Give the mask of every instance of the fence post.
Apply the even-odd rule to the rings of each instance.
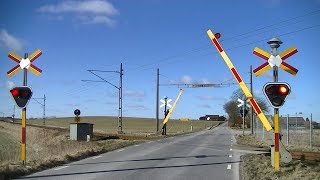
[[[289,114],[287,114],[287,145],[289,145]]]
[[[310,149],[312,149],[312,132],[313,134],[312,130],[313,132],[312,121],[312,114],[311,112],[310,125]]]

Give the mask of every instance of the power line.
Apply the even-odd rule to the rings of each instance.
[[[226,50],[231,51],[235,49],[236,49],[247,46],[254,44],[256,44],[268,40],[268,38],[266,38],[258,40],[243,44],[237,46],[229,47],[231,48],[226,48]],[[306,27],[296,30],[280,34],[279,34],[276,36],[280,37],[296,33],[302,31],[310,29],[319,27],[320,25],[312,25],[314,26],[310,26]],[[209,56],[207,55],[217,54],[217,52],[210,52],[205,54],[199,55],[196,57]],[[81,90],[80,88],[77,93],[89,91],[90,87],[86,86],[86,89]],[[164,61],[157,62],[160,63],[167,61],[170,59],[164,59]],[[153,69],[153,67],[152,67],[144,69],[144,70]],[[75,94],[74,90],[73,92],[69,93],[69,95]],[[162,74],[162,76],[166,76],[164,75]],[[168,76],[165,77],[169,78]],[[95,87],[98,85],[94,86]]]
[[[202,46],[201,47],[192,49],[180,54],[175,55],[165,58],[163,58],[152,63],[144,64],[134,68],[128,69],[129,72],[132,72],[134,70],[142,70],[140,71],[152,69],[153,67],[142,69],[140,68],[151,66],[153,65],[171,61],[173,59],[184,56],[188,54],[191,54],[211,49],[211,44],[209,45],[210,44]],[[317,10],[298,16],[282,21],[276,23],[261,27],[251,31],[234,36],[231,37],[223,40],[220,42],[227,41],[237,38],[235,37],[243,36],[255,33],[262,30],[276,26],[280,24],[281,26],[281,24],[296,20],[300,18],[306,17],[312,15],[319,14],[320,10]],[[230,48],[227,48],[228,51],[238,48],[246,46],[260,42],[267,40],[266,37],[265,39],[252,42],[244,44]],[[314,25],[316,26],[312,26],[293,31],[285,33],[278,35],[279,36],[283,36],[305,30],[317,27],[320,25]],[[87,85],[85,90],[78,89],[79,92],[83,92],[89,90],[90,86],[89,88]],[[212,55],[213,52],[210,52],[212,53],[201,55],[202,56]],[[116,77],[110,77],[110,79],[114,79]],[[71,94],[75,93],[71,90]]]

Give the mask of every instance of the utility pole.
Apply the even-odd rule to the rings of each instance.
[[[43,125],[45,125],[45,120],[46,118],[45,113],[45,109],[46,97],[44,93],[44,99],[43,97],[44,102],[43,107]]]
[[[254,134],[254,127],[253,129],[254,124],[255,120],[254,122],[254,117],[253,113],[254,111],[252,106],[251,108],[251,112],[250,110],[251,118],[251,123],[250,121],[251,125],[251,135]],[[253,85],[252,70],[252,65],[250,65],[250,90],[253,97]]]
[[[118,120],[118,133],[121,134],[123,133],[122,122],[122,74],[123,76],[122,62],[120,65],[120,76],[119,91],[119,105]]]
[[[111,71],[93,70],[87,70],[87,71],[101,79],[100,81],[90,80],[82,80],[80,81],[87,82],[102,82],[107,83],[112,86],[118,89],[119,93],[118,91],[119,96],[118,100],[119,104],[118,111],[118,134],[122,134],[123,133],[122,116],[122,109],[123,111],[122,104],[123,99],[122,90],[123,89],[122,84],[123,73],[122,62],[120,65],[120,71]],[[106,80],[94,72],[108,72],[119,73],[120,77],[119,86],[117,86]]]
[[[159,130],[159,68],[157,68],[156,84],[156,131],[158,134]]]
[[[45,113],[45,109],[46,97],[45,94],[43,98],[31,98],[34,100],[39,104],[42,106],[43,110],[43,125],[45,125],[45,118],[46,120]],[[36,99],[42,99],[43,101],[43,103],[41,103]]]

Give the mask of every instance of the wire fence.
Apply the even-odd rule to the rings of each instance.
[[[291,149],[296,149],[305,150],[309,151],[320,150],[320,129],[316,129],[312,124],[310,127],[310,121],[305,121],[302,125],[301,121],[300,123],[294,122],[294,118],[296,117],[285,117],[283,118],[279,118],[280,128],[280,137],[281,141],[283,144]],[[265,140],[271,140],[271,139],[268,134],[265,130],[261,122],[258,117],[254,117],[254,134],[257,138]],[[273,118],[274,117],[270,116],[268,118],[269,122],[273,125]]]

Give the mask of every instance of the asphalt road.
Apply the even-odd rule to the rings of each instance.
[[[135,145],[82,160],[51,169],[36,173],[22,178],[25,179],[71,179],[75,180],[86,179],[100,179],[102,180],[109,179],[148,180],[146,179],[159,180],[175,179],[180,180],[192,180],[209,179],[220,180],[239,179],[239,168],[240,156],[243,152],[238,152],[233,149],[235,143],[235,139],[231,130],[225,124],[211,130],[207,130],[191,134],[157,140]]]

